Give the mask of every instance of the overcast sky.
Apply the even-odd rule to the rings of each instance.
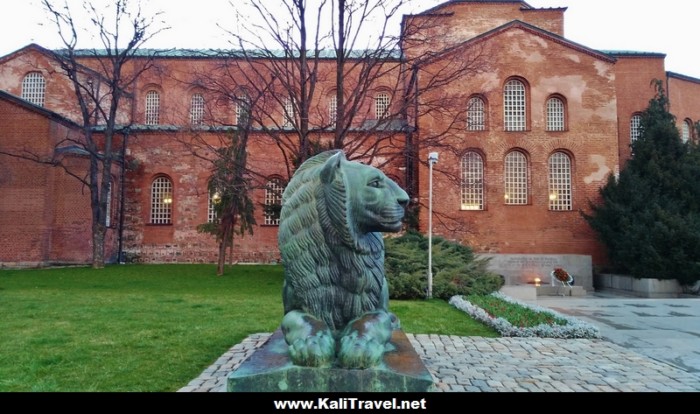
[[[698,30],[696,26],[700,10],[700,1],[696,0],[526,0],[532,7],[568,7],[565,16],[565,37],[590,48],[602,50],[625,50],[666,53],[666,70],[700,78],[700,54],[697,49]],[[229,0],[148,0],[144,3],[150,8],[163,11],[163,18],[171,28],[160,34],[146,46],[160,48],[228,48],[227,37],[216,24],[232,28],[233,15]],[[39,0],[0,0],[0,57],[33,42],[48,48],[61,47],[54,26],[40,24],[47,18]],[[435,0],[421,0],[418,11],[427,9],[445,1]],[[70,5],[78,9],[83,0],[68,0]],[[95,45],[82,44],[78,46],[90,47]],[[56,0],[55,4],[62,4],[62,0]]]

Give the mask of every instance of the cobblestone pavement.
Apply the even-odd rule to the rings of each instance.
[[[532,338],[493,338],[406,334],[434,379],[436,392],[700,392],[700,376],[658,361],[604,340]],[[226,392],[227,374],[236,368],[270,337],[270,333],[260,333],[249,336],[242,342],[234,346],[179,392]]]

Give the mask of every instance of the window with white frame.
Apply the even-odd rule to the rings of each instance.
[[[467,113],[467,129],[471,131],[482,131],[486,129],[485,102],[481,97],[473,97],[469,99]]]
[[[45,94],[46,82],[44,76],[39,72],[29,72],[24,78],[22,82],[21,98],[35,105],[43,107],[45,102]]]
[[[523,205],[528,203],[528,168],[526,155],[519,151],[512,151],[506,155],[505,160],[504,177],[505,191],[504,198],[505,204],[512,205]]]
[[[172,181],[169,178],[161,176],[156,178],[152,183],[151,188],[151,205],[150,224],[170,224],[172,219],[173,189]]]
[[[158,92],[153,90],[147,92],[146,96],[145,111],[145,124],[150,125],[158,125],[159,123],[160,100],[160,96]]]
[[[279,225],[280,211],[283,189],[282,180],[278,178],[271,178],[267,183],[265,189],[264,225]]]
[[[337,96],[331,96],[329,99],[329,123],[331,127],[335,127],[336,126],[338,111],[337,100]]]
[[[525,84],[521,81],[516,79],[512,79],[505,84],[504,91],[504,129],[507,131],[526,131],[526,91]]]
[[[472,151],[468,151],[463,156],[461,160],[461,210],[483,210],[484,206],[484,182],[483,159],[479,153]]]
[[[692,131],[692,121],[685,119],[682,124],[681,139],[683,143],[686,143],[691,139],[692,135],[691,131]]]
[[[387,117],[389,108],[390,101],[388,93],[380,93],[375,96],[375,113],[376,119],[383,119]]]
[[[546,127],[547,131],[565,131],[565,106],[563,100],[557,97],[552,97],[547,100],[546,105]]]
[[[287,98],[284,103],[283,112],[283,122],[282,126],[285,128],[293,128],[296,114],[294,102],[292,98]]]
[[[194,93],[191,98],[190,115],[190,121],[191,125],[201,125],[203,122],[205,106],[204,99],[203,95],[199,93]]]
[[[246,126],[250,120],[250,115],[251,107],[250,98],[245,94],[241,94],[235,98],[235,103],[236,125],[241,126]]]
[[[558,211],[565,211],[572,210],[572,196],[571,173],[571,160],[568,154],[561,152],[555,152],[550,156],[548,164],[549,170],[549,210]]]
[[[636,114],[631,117],[630,124],[630,142],[632,143],[639,139],[641,135],[641,124],[642,118],[640,114]]]

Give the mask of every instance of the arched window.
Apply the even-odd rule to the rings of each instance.
[[[158,92],[154,90],[149,90],[146,95],[145,112],[145,123],[148,125],[158,125],[159,123],[160,97]]]
[[[43,107],[45,102],[45,91],[46,83],[43,75],[39,72],[30,72],[23,78],[22,85],[21,98],[35,105]]]
[[[505,160],[504,176],[505,192],[504,196],[505,204],[512,205],[523,205],[528,203],[528,168],[526,155],[519,151],[512,151],[506,155]]]
[[[247,126],[248,122],[250,122],[251,108],[251,104],[250,99],[247,94],[241,92],[235,99],[235,109],[236,119],[235,123],[240,127]]]
[[[468,102],[467,117],[467,129],[471,131],[482,131],[486,129],[486,106],[483,98],[475,96],[470,98]]]
[[[640,114],[636,114],[631,117],[630,124],[630,142],[632,143],[638,139],[641,135],[641,124],[642,118]]]
[[[270,178],[265,187],[264,223],[267,225],[279,225],[280,211],[281,207],[282,195],[284,189],[281,178]]]
[[[282,123],[283,128],[293,128],[296,115],[296,112],[293,98],[286,98],[283,109],[283,125]]]
[[[511,79],[505,84],[504,91],[504,129],[507,131],[526,131],[526,90],[525,85],[522,81],[515,79]]]
[[[389,109],[390,101],[388,93],[380,93],[375,96],[375,115],[377,120],[386,118],[389,114]]]
[[[330,96],[328,99],[329,125],[332,127],[336,127],[337,117],[338,113],[337,96]]]
[[[549,210],[557,211],[572,210],[571,160],[567,154],[563,152],[555,152],[549,158],[548,164],[549,170]]]
[[[163,176],[159,176],[151,183],[151,205],[150,224],[171,224],[172,216],[173,192],[173,188],[172,181],[168,178]]]
[[[479,153],[472,151],[468,151],[463,156],[461,160],[461,210],[484,210],[484,182],[483,159]]]
[[[688,119],[687,119],[683,121],[682,125],[681,138],[682,142],[686,143],[692,139],[692,121]]]
[[[202,124],[204,116],[204,98],[202,94],[196,93],[191,96],[190,117],[190,121],[191,125],[198,125]]]
[[[546,127],[547,131],[565,131],[565,106],[564,102],[561,98],[557,97],[552,97],[547,100],[546,105]]]

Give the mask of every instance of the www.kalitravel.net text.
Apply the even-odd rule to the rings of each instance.
[[[380,400],[365,400],[358,398],[344,397],[346,398],[326,398],[320,397],[314,400],[273,400],[274,408],[279,410],[292,409],[302,409],[317,410],[326,409],[331,410],[335,409],[350,410],[376,410],[389,409],[394,410],[398,409],[417,410],[426,410],[427,406],[426,399],[414,400],[401,400],[396,398]]]

